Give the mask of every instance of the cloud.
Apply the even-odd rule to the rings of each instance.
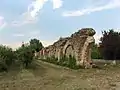
[[[31,17],[33,17],[33,18],[37,16],[38,12],[43,8],[43,5],[49,0],[36,0],[32,2],[33,3],[29,5],[28,8],[28,12],[29,12]]]
[[[0,26],[0,31],[4,29],[3,28],[7,26],[7,23],[5,23]]]
[[[56,9],[61,7],[63,3],[63,1],[61,0],[52,0],[53,4],[53,9]]]
[[[22,44],[22,42],[14,42],[16,43],[11,43],[7,44],[9,43],[1,44],[4,45],[9,46],[10,47],[14,50],[21,46]]]
[[[38,14],[43,7],[44,5],[48,0],[35,0],[29,5],[28,6],[28,7],[27,11],[23,13],[20,17],[20,20],[16,20],[11,23],[11,26],[18,26],[16,27],[21,26],[26,24],[35,23],[36,23],[38,18],[37,17]],[[57,9],[61,7],[63,3],[63,1],[61,0],[52,0],[53,5],[53,9]]]
[[[4,18],[5,17],[0,16],[0,27],[4,22],[4,20],[3,22]]]
[[[46,47],[53,44],[55,41],[55,40],[48,41],[42,40],[41,39],[41,43],[42,43],[44,47]]]
[[[27,24],[36,23],[38,18],[35,16],[37,16],[39,11],[43,8],[43,4],[44,5],[46,1],[49,1],[47,0],[35,0],[29,5],[28,6],[27,11],[21,14],[18,18],[18,20],[15,20],[10,23],[10,27],[11,26],[19,27]]]
[[[2,44],[3,45],[9,46],[10,47],[14,50],[18,48],[22,45],[22,40],[21,42],[9,43],[10,44],[6,43]],[[52,41],[53,40],[50,41],[40,40],[44,47],[46,47],[53,44],[55,41],[54,40]],[[23,43],[28,43],[29,41],[28,40]]]
[[[27,36],[32,37],[36,36],[36,38],[38,34],[39,36],[40,32],[39,30],[35,30],[30,32],[25,34],[21,33],[14,33],[13,36],[16,37],[22,37]]]
[[[100,41],[101,36],[102,38],[102,34],[98,33],[94,35],[95,41],[95,43],[99,43]]]
[[[93,12],[102,11],[103,10],[107,10],[115,8],[119,8],[120,6],[120,0],[112,0],[107,4],[102,6],[91,8],[81,9],[83,10],[71,11],[63,12],[63,14],[62,15],[67,17],[68,16],[80,16],[92,13]]]
[[[32,2],[28,7],[28,12],[32,18],[35,18],[43,7],[44,5],[48,0],[36,0]],[[63,1],[61,0],[52,0],[53,5],[53,9],[56,9],[61,7],[63,3]]]
[[[32,1],[33,2],[29,5],[28,6],[27,11],[21,14],[18,18],[19,19],[14,20],[6,25],[9,25],[7,26],[18,27],[23,26],[23,25],[36,23],[38,19],[37,16],[40,11],[43,7],[44,5],[48,0],[36,0]],[[52,0],[53,5],[53,9],[56,9],[61,7],[63,3],[63,1],[61,0]],[[5,22],[3,25],[3,19],[4,19],[1,15],[0,18],[0,31],[2,27],[3,28],[6,24]]]
[[[7,24],[4,19],[4,17],[0,16],[0,32]]]
[[[40,33],[40,31],[38,30],[34,31],[33,31],[28,34],[32,35],[39,35]]]
[[[12,21],[10,26],[20,27],[21,26],[28,24],[32,24],[37,22],[37,17],[31,17],[29,13],[30,12],[26,12],[22,14],[19,18],[19,20],[16,20]]]
[[[26,35],[26,36],[32,39],[33,38],[39,38],[40,36],[40,31],[38,30],[34,30],[30,32]]]
[[[28,12],[29,12],[31,17],[33,17],[33,18],[37,16],[40,11],[43,7],[44,5],[48,0],[36,0],[32,2],[33,3],[29,5],[28,8]],[[61,7],[63,3],[63,1],[61,0],[52,0],[53,5],[53,9],[56,9]]]
[[[18,37],[22,37],[26,35],[22,34],[13,34],[13,36]]]
[[[100,42],[100,38],[103,36],[102,33],[103,32],[98,32],[94,35],[95,41],[97,44]],[[116,28],[113,30],[116,32],[120,32],[120,29]],[[109,30],[110,29],[106,30],[109,31]]]

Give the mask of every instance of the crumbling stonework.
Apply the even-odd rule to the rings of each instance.
[[[39,56],[40,54],[40,58],[46,59],[48,57],[55,56],[58,60],[58,62],[63,55],[64,55],[68,57],[70,56],[70,55],[75,57],[76,61],[77,66],[78,65],[81,65],[86,67],[90,66],[91,61],[92,63],[91,56],[91,48],[92,42],[93,44],[95,40],[94,39],[95,30],[91,28],[84,28],[82,29],[77,32],[76,32],[69,37],[63,38],[61,38],[56,42],[54,44],[44,48],[41,50]]]

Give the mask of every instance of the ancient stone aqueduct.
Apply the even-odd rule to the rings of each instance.
[[[89,66],[91,66],[92,61],[91,58],[91,46],[95,41],[94,37],[93,37],[95,34],[95,30],[91,28],[84,28],[82,29],[77,32],[76,32],[69,37],[63,38],[61,38],[56,42],[54,44],[44,48],[39,52],[39,56],[42,60],[42,58],[46,59],[44,58],[54,56],[58,59],[58,62],[62,56],[65,55],[68,57],[70,56],[68,55],[74,56],[76,60],[76,65]]]

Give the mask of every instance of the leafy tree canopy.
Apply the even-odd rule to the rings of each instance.
[[[101,40],[100,48],[101,46],[101,53],[104,58],[104,59],[108,59],[112,60],[116,59],[120,59],[120,33],[118,32],[116,32],[112,29],[108,30],[110,31],[103,31],[102,33],[103,37],[102,35],[100,42]]]
[[[42,43],[38,40],[36,39],[31,39],[30,41],[30,45],[31,47],[34,51],[39,52],[43,47]]]

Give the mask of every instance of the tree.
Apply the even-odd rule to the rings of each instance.
[[[39,52],[43,47],[42,43],[38,40],[36,39],[31,39],[30,41],[30,45],[33,50],[34,51]]]
[[[103,36],[102,35],[100,42],[101,40],[100,48],[101,46],[101,53],[104,58],[105,59],[109,60],[110,59],[111,60],[120,59],[120,51],[119,53],[120,49],[120,33],[116,32],[112,29],[111,29],[107,32],[108,31],[104,31],[102,32]]]

